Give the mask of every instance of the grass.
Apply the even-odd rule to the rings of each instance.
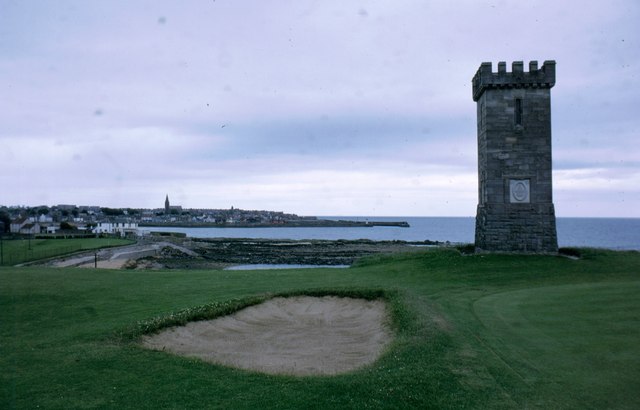
[[[2,240],[2,257],[0,264],[4,266],[9,266],[33,261],[72,253],[82,251],[108,247],[125,245],[134,243],[134,241],[125,239],[111,238],[76,238],[72,239],[22,239]]]
[[[640,253],[580,249],[581,260],[549,256],[487,255],[464,256],[452,248],[421,253],[369,258],[350,269],[251,271],[112,271],[93,269],[0,268],[0,408],[299,408],[640,408]],[[331,377],[297,377],[261,375],[143,349],[134,341],[148,324],[159,327],[195,317],[210,317],[279,294],[331,293],[388,299],[397,337],[388,352],[373,365],[349,374]]]

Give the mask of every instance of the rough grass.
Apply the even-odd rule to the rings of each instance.
[[[156,272],[26,268],[0,268],[0,408],[11,408],[393,408],[640,408],[640,297],[640,253],[580,249],[581,260],[550,256],[464,255],[453,249],[367,259],[350,269],[258,271],[162,271]],[[352,373],[333,377],[301,377],[272,376],[232,369],[141,348],[135,342],[141,324],[210,306],[233,305],[232,300],[249,301],[278,294],[361,292],[364,297],[390,297],[397,337],[389,351],[376,364]]]
[[[124,239],[112,238],[75,238],[73,239],[22,239],[2,240],[2,266],[9,266],[23,263],[87,250],[132,244],[134,241]]]
[[[313,296],[317,297],[332,296],[370,300],[380,299],[397,300],[393,296],[394,292],[386,292],[381,289],[352,289],[329,288],[325,289],[317,289],[290,291],[275,293],[269,293],[207,304],[183,309],[140,321],[117,332],[113,336],[122,341],[136,341],[141,335],[155,333],[166,328],[184,325],[194,321],[209,320],[228,315],[248,307],[256,305],[275,297]]]

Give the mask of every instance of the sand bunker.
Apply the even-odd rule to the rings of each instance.
[[[386,326],[385,306],[383,302],[349,298],[300,296],[288,298],[275,298],[261,304],[244,309],[234,314],[208,321],[192,322],[183,327],[171,328],[157,334],[145,337],[143,341],[144,346],[157,350],[164,350],[180,355],[199,358],[210,362],[273,374],[314,375],[332,375],[353,370],[376,360],[391,340],[391,333]]]

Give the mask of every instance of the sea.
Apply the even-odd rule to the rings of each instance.
[[[325,219],[363,221],[407,221],[411,227],[299,227],[219,228],[208,228],[152,227],[144,228],[145,231],[164,231],[185,233],[188,237],[201,238],[253,238],[305,240],[351,240],[366,239],[378,241],[384,240],[421,241],[428,240],[455,243],[474,243],[475,217],[370,217],[336,216],[320,218]],[[640,250],[640,218],[567,218],[557,217],[558,242],[560,247],[591,247],[618,250]]]

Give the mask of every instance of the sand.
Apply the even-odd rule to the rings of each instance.
[[[144,338],[143,345],[151,349],[167,351],[175,354],[199,358],[209,362],[271,374],[312,375],[333,375],[350,371],[374,362],[382,353],[391,340],[391,333],[386,324],[387,317],[384,302],[349,298],[300,296],[288,298],[275,298],[258,305],[244,309],[231,315],[207,321],[190,322],[185,326],[172,328]]]

